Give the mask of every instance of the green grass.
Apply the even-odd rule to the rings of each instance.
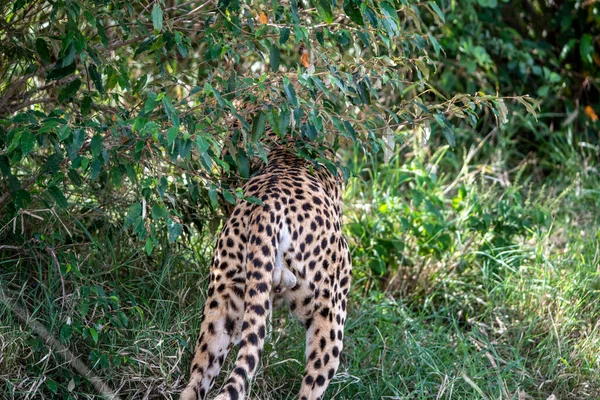
[[[464,163],[459,150],[451,154],[445,148],[430,156],[424,150],[384,165],[368,163],[356,154],[353,160],[360,179],[353,180],[346,194],[345,229],[352,247],[355,271],[342,364],[327,393],[327,399],[544,399],[553,395],[561,399],[600,398],[600,220],[600,180],[588,163],[584,169],[581,155],[568,147],[557,147],[555,158],[567,160],[541,182],[527,166],[506,174],[500,161]],[[0,283],[48,330],[125,398],[175,398],[185,382],[205,296],[207,274],[215,233],[208,228],[179,244],[166,246],[149,257],[117,223],[84,233],[71,215],[44,215],[45,221],[23,217],[29,240],[12,249],[0,250]],[[33,392],[48,398],[96,398],[95,389],[68,366],[63,356],[51,349],[5,306],[0,304],[0,393],[2,398],[34,398]],[[277,312],[256,380],[251,385],[251,399],[295,399],[304,367],[304,330],[284,312]],[[227,376],[223,371],[217,388]]]

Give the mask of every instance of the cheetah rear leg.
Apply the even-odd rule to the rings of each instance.
[[[201,400],[205,398],[218,374],[230,348],[240,340],[242,314],[241,307],[232,306],[233,299],[226,300],[220,295],[216,294],[207,298],[204,314],[204,320],[201,325],[201,332],[196,345],[194,358],[192,362],[190,381],[186,388],[181,394],[180,400]]]
[[[345,318],[345,311],[339,309],[335,311],[323,306],[320,310],[316,312],[306,334],[306,369],[299,396],[299,400],[319,400],[323,399],[323,395],[336,372],[340,363],[340,356],[343,345],[343,334]]]

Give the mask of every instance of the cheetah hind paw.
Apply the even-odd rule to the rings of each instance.
[[[289,289],[295,286],[297,283],[296,277],[292,271],[286,268],[276,268],[273,274],[273,285],[275,293],[281,293],[283,289]]]
[[[180,396],[179,400],[203,400],[198,398],[197,399],[197,394],[192,385],[188,385],[185,389],[180,395]]]

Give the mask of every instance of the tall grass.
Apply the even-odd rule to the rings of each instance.
[[[355,272],[342,365],[327,394],[328,399],[474,399],[600,398],[600,228],[598,217],[600,198],[598,168],[588,151],[559,138],[547,157],[511,166],[506,160],[514,149],[509,137],[498,143],[482,142],[456,149],[440,148],[434,153],[415,144],[387,164],[365,159],[358,151],[351,156],[357,177],[350,181],[345,200],[345,231],[351,243]],[[7,296],[25,309],[56,338],[124,398],[175,398],[186,378],[193,345],[199,327],[216,224],[189,233],[184,241],[147,256],[118,224],[83,229],[74,215],[37,212],[45,221],[23,214],[23,228],[30,239],[19,246],[0,248],[0,280]],[[2,398],[94,398],[98,395],[92,385],[69,366],[63,354],[51,348],[4,304],[0,306],[0,393]],[[294,399],[304,367],[304,330],[283,311],[276,313],[260,371],[251,386],[251,399]],[[21,229],[21,220],[4,230]]]

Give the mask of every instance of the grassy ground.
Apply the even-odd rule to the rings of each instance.
[[[554,169],[541,175],[530,163],[509,166],[499,144],[483,144],[452,152],[443,148],[431,155],[423,148],[387,164],[372,164],[355,155],[354,162],[359,178],[353,180],[346,195],[346,232],[353,249],[355,272],[342,365],[327,393],[327,399],[493,399],[600,398],[600,223],[600,181],[597,167],[587,154],[572,146],[556,147],[555,160],[540,159],[535,166],[551,163]],[[0,251],[0,280],[8,296],[29,310],[32,316],[124,398],[174,398],[186,380],[192,344],[198,330],[214,233],[208,229],[150,257],[136,247],[117,223],[87,231],[83,238],[64,239],[77,223],[72,215],[44,215],[44,225],[29,217],[22,225],[32,239],[25,246]],[[0,393],[2,398],[94,398],[97,391],[66,364],[64,354],[51,349],[4,305],[0,305]],[[273,328],[257,378],[250,387],[252,399],[294,399],[299,387],[304,355],[303,329],[282,311],[273,318]]]

